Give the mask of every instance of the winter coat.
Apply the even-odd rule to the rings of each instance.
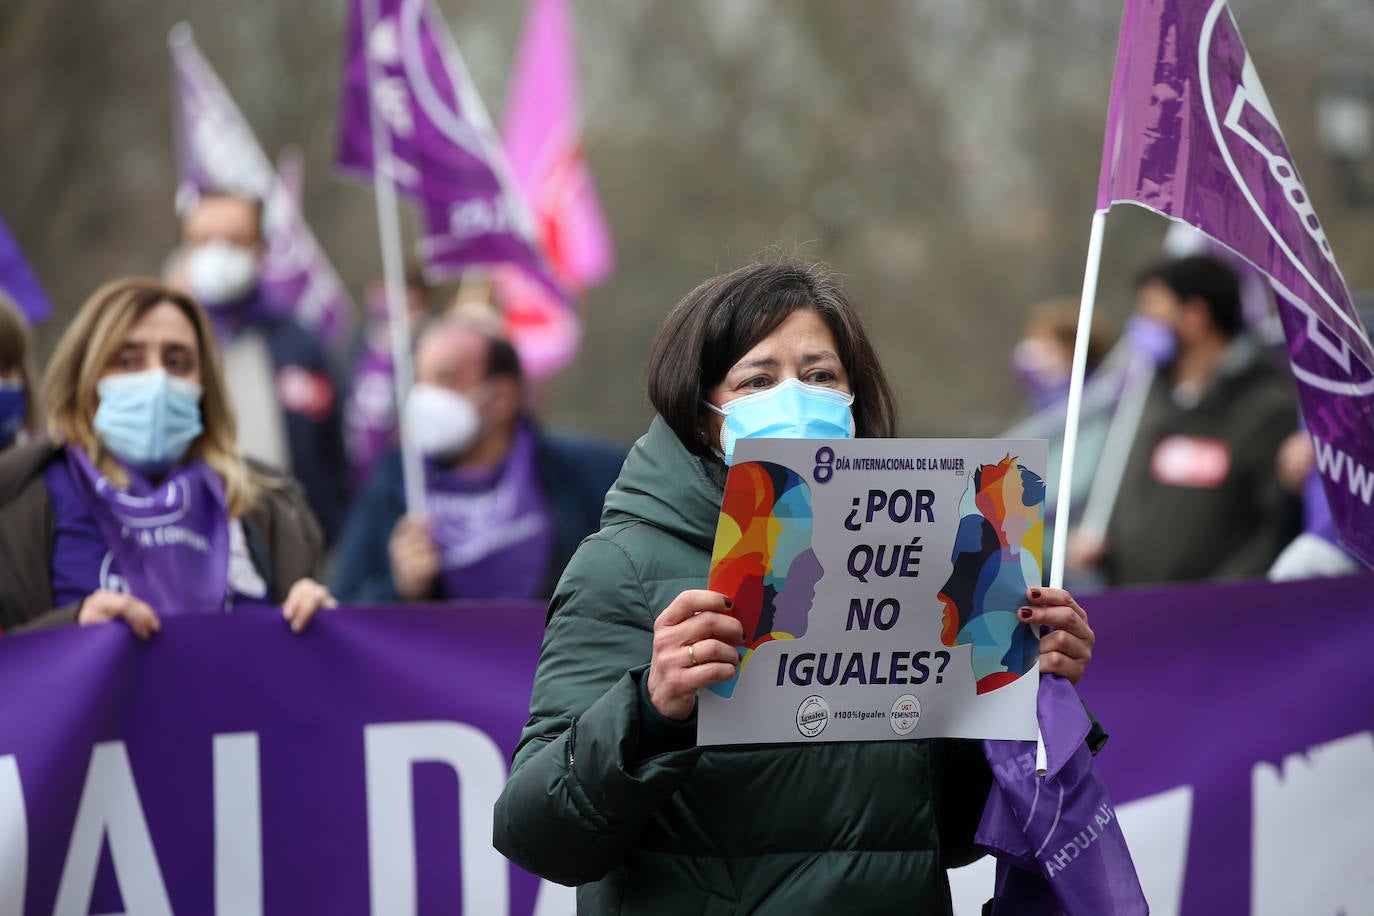
[[[519,865],[559,883],[577,885],[579,914],[811,913],[951,913],[946,870],[978,857],[971,840],[990,787],[990,772],[977,742],[949,740],[696,748],[694,724],[663,720],[649,703],[644,683],[655,617],[684,589],[705,588],[724,479],[723,466],[691,455],[661,419],[634,447],[606,501],[601,530],[578,548],[555,593],[531,699],[531,716],[514,757],[510,779],[495,808],[494,843]]]
[[[52,583],[53,507],[42,469],[61,454],[61,448],[45,437],[14,446],[0,454],[0,632],[76,624],[81,602],[54,607]],[[303,577],[314,576],[323,548],[322,532],[306,503],[299,484],[257,463],[249,463],[262,482],[256,504],[243,517],[244,532],[255,567],[267,586],[270,601],[281,602],[292,584]]]

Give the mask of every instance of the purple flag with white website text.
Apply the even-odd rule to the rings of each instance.
[[[428,275],[435,280],[458,276],[471,267],[517,265],[567,304],[566,295],[549,271],[535,244],[532,217],[519,193],[487,113],[442,19],[429,0],[353,0],[350,9],[341,98],[338,159],[340,169],[370,177],[379,164],[399,192],[414,200],[421,210],[421,237],[418,247]]]
[[[1313,437],[1332,514],[1342,542],[1368,564],[1374,565],[1374,526],[1367,523],[1374,493],[1374,348],[1355,311],[1348,288],[1285,143],[1275,115],[1225,0],[1126,0],[1108,118],[1097,204],[1100,211],[1116,203],[1135,203],[1194,226],[1246,259],[1268,277],[1278,300],[1306,421]]]
[[[261,283],[271,299],[289,306],[298,322],[334,343],[345,337],[357,308],[302,215],[297,192],[284,183],[217,75],[196,45],[189,26],[181,22],[169,34],[174,74],[174,120],[179,171],[178,192],[179,205],[202,190],[211,189],[240,193],[263,201],[263,231],[266,248],[261,267]]]

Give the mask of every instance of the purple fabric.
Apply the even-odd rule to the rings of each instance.
[[[428,0],[353,0],[350,9],[342,87],[338,163],[341,169],[371,178],[379,160],[397,189],[417,203],[421,211],[421,237],[418,246],[428,274],[437,279],[458,276],[473,266],[517,265],[569,307],[567,296],[553,277],[537,248],[532,220],[481,101],[440,15]],[[374,150],[373,116],[387,152]]]
[[[86,506],[130,593],[148,603],[159,616],[223,612],[228,598],[229,531],[222,483],[206,464],[198,460],[173,468],[159,484],[151,484],[136,471],[125,468],[130,480],[128,488],[118,488],[95,468],[82,449],[64,448],[72,485]]]
[[[540,598],[554,544],[554,524],[539,480],[533,429],[522,424],[506,462],[495,471],[476,475],[459,470],[426,467],[426,506],[433,536],[441,555],[441,590],[444,598]]]
[[[475,834],[489,838],[493,789],[499,789],[525,719],[546,610],[542,603],[331,611],[299,637],[273,612],[173,619],[146,645],[119,623],[0,637],[0,796],[9,754],[26,799],[28,887],[0,886],[0,902],[23,900],[11,913],[51,916],[94,746],[102,742],[123,742],[173,913],[215,914],[214,739],[247,731],[255,736],[260,793],[263,914],[370,914],[367,762],[363,749],[370,729],[431,722],[458,731],[473,765],[458,772],[442,763],[417,761],[413,766],[417,901],[413,908],[384,908],[376,912],[452,913],[473,885],[489,894],[462,912],[531,916],[541,882],[487,850],[493,869],[460,841],[467,824],[486,822]],[[107,844],[91,904],[83,913],[137,912],[122,904]],[[509,887],[509,908],[491,903],[490,886],[498,880]],[[0,835],[12,841],[17,825],[3,820]]]
[[[1323,468],[1326,491],[1342,542],[1368,564],[1374,565],[1374,527],[1366,523],[1374,491],[1374,349],[1354,310],[1350,293],[1293,162],[1255,69],[1224,0],[1198,4],[1187,0],[1126,0],[1108,118],[1097,205],[1100,211],[1116,203],[1135,203],[1198,228],[1266,274],[1275,290],[1304,411],[1315,437],[1327,447]]]
[[[998,896],[993,914],[1062,914],[1082,916],[1147,914],[1148,909],[1113,805],[1085,740],[1091,724],[1071,683],[1051,675],[1041,680],[1038,697],[1038,716],[1047,753],[1047,774],[1042,778],[1034,774],[1035,743],[1022,741],[984,741],[984,750],[995,779],[975,840],[998,857]]]
[[[359,351],[354,365],[352,382],[344,417],[351,476],[355,487],[360,488],[365,485],[376,462],[397,443],[398,428],[393,364],[389,346],[377,347],[366,341]]]
[[[54,606],[61,607],[79,601],[96,590],[104,588],[114,591],[128,591],[122,576],[114,566],[113,558],[65,459],[61,458],[48,463],[42,473],[50,497],[53,513],[53,528],[51,572]]]
[[[184,22],[173,29],[169,37],[174,69],[174,130],[179,173],[179,197],[209,188],[240,193],[260,199],[264,203],[263,226],[266,249],[261,267],[261,281],[275,300],[290,304],[297,321],[334,343],[346,336],[356,309],[348,292],[303,217],[296,193],[282,180],[214,70],[196,46],[189,27]]]
[[[18,306],[21,313],[31,324],[42,322],[51,314],[52,306],[36,276],[24,256],[22,251],[2,217],[0,217],[0,288],[11,297]]]
[[[15,773],[25,801],[27,886],[0,883],[0,902],[27,916],[50,915],[95,745],[119,741],[126,750],[161,875],[175,913],[214,913],[214,743],[216,736],[255,734],[260,791],[264,913],[370,913],[366,737],[375,726],[431,722],[464,730],[475,764],[486,758],[502,777],[525,719],[547,611],[544,605],[507,603],[353,609],[324,613],[303,636],[292,636],[276,613],[174,618],[146,645],[119,623],[0,637],[0,805]],[[1191,791],[1180,915],[1250,913],[1255,772],[1279,766],[1323,743],[1367,732],[1374,721],[1373,615],[1369,614],[1374,575],[1287,583],[1254,582],[1080,595],[1098,637],[1096,658],[1082,685],[1082,696],[1113,736],[1096,761],[1118,804],[1184,788]],[[465,769],[459,778],[444,764],[418,763],[413,768],[418,905],[404,912],[451,912],[468,885],[509,882],[509,913],[521,916],[533,913],[540,882],[512,865],[465,872],[458,825],[461,817],[490,815],[492,788]],[[1343,854],[1353,876],[1366,872],[1368,848],[1331,848],[1321,823],[1301,825],[1297,846],[1324,861]],[[126,912],[114,893],[98,891],[87,912]],[[1310,881],[1303,862],[1290,862],[1277,879],[1288,883]],[[14,850],[18,823],[0,819],[0,847]],[[1046,881],[1012,868],[1007,881],[1035,880],[1028,893],[1043,892]],[[482,786],[482,796],[461,808],[458,786]],[[113,883],[107,855],[97,888]],[[1187,634],[1161,650],[1160,633]]]
[[[258,285],[240,300],[206,309],[220,344],[226,344],[244,330],[279,320],[291,311],[262,286]]]

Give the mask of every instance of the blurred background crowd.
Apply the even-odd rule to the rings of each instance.
[[[472,435],[424,445],[457,467],[483,447],[481,467],[500,466],[525,447],[525,475],[581,494],[567,505],[544,503],[540,569],[486,573],[531,595],[547,594],[551,569],[589,529],[622,452],[650,420],[642,382],[648,343],[667,310],[702,278],[776,252],[834,265],[865,316],[898,395],[903,436],[1059,435],[1120,8],[1084,0],[957,4],[903,0],[853,7],[807,0],[718,0],[689,4],[585,0],[574,5],[583,145],[615,248],[614,270],[581,296],[582,343],[570,363],[546,379],[529,374],[507,344],[500,292],[482,271],[436,286],[409,269],[406,295],[421,398],[406,408],[448,430],[460,412],[477,413]],[[239,421],[242,451],[298,476],[334,557],[334,594],[346,601],[491,595],[442,584],[451,565],[491,560],[483,551],[442,558],[404,523],[395,446],[376,210],[370,186],[343,179],[334,168],[346,3],[336,0],[267,4],[54,1],[0,7],[0,212],[49,294],[54,314],[28,331],[29,392],[84,301],[110,278],[153,275],[208,305]],[[1248,278],[1146,212],[1121,207],[1108,224],[1076,504],[1093,522],[1071,544],[1071,584],[1112,585],[1263,574],[1288,541],[1323,524],[1278,331]],[[1299,14],[1279,0],[1235,0],[1232,4],[1351,289],[1373,288],[1374,152],[1374,9],[1364,0],[1318,0]],[[261,200],[213,189],[178,204],[167,33],[185,19],[270,157],[288,149],[304,216],[359,306],[348,333],[329,341],[302,329],[260,291]],[[438,5],[495,120],[502,121],[521,29],[522,3],[440,0]],[[19,380],[19,324],[1,322],[0,367]],[[461,518],[519,512],[487,502],[452,515]]]

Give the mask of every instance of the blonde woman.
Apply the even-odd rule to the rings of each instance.
[[[86,302],[59,341],[42,382],[49,434],[0,453],[0,629],[9,630],[123,620],[139,638],[148,638],[166,616],[278,605],[293,631],[302,631],[320,608],[335,604],[327,590],[311,578],[322,548],[322,534],[296,483],[263,467],[244,462],[235,443],[235,421],[205,312],[188,296],[150,279],[121,279],[103,286]]]
[[[0,290],[0,449],[4,449],[36,428],[37,412],[35,408],[33,380],[28,366],[27,353],[29,342],[28,327],[18,308],[9,297]]]

